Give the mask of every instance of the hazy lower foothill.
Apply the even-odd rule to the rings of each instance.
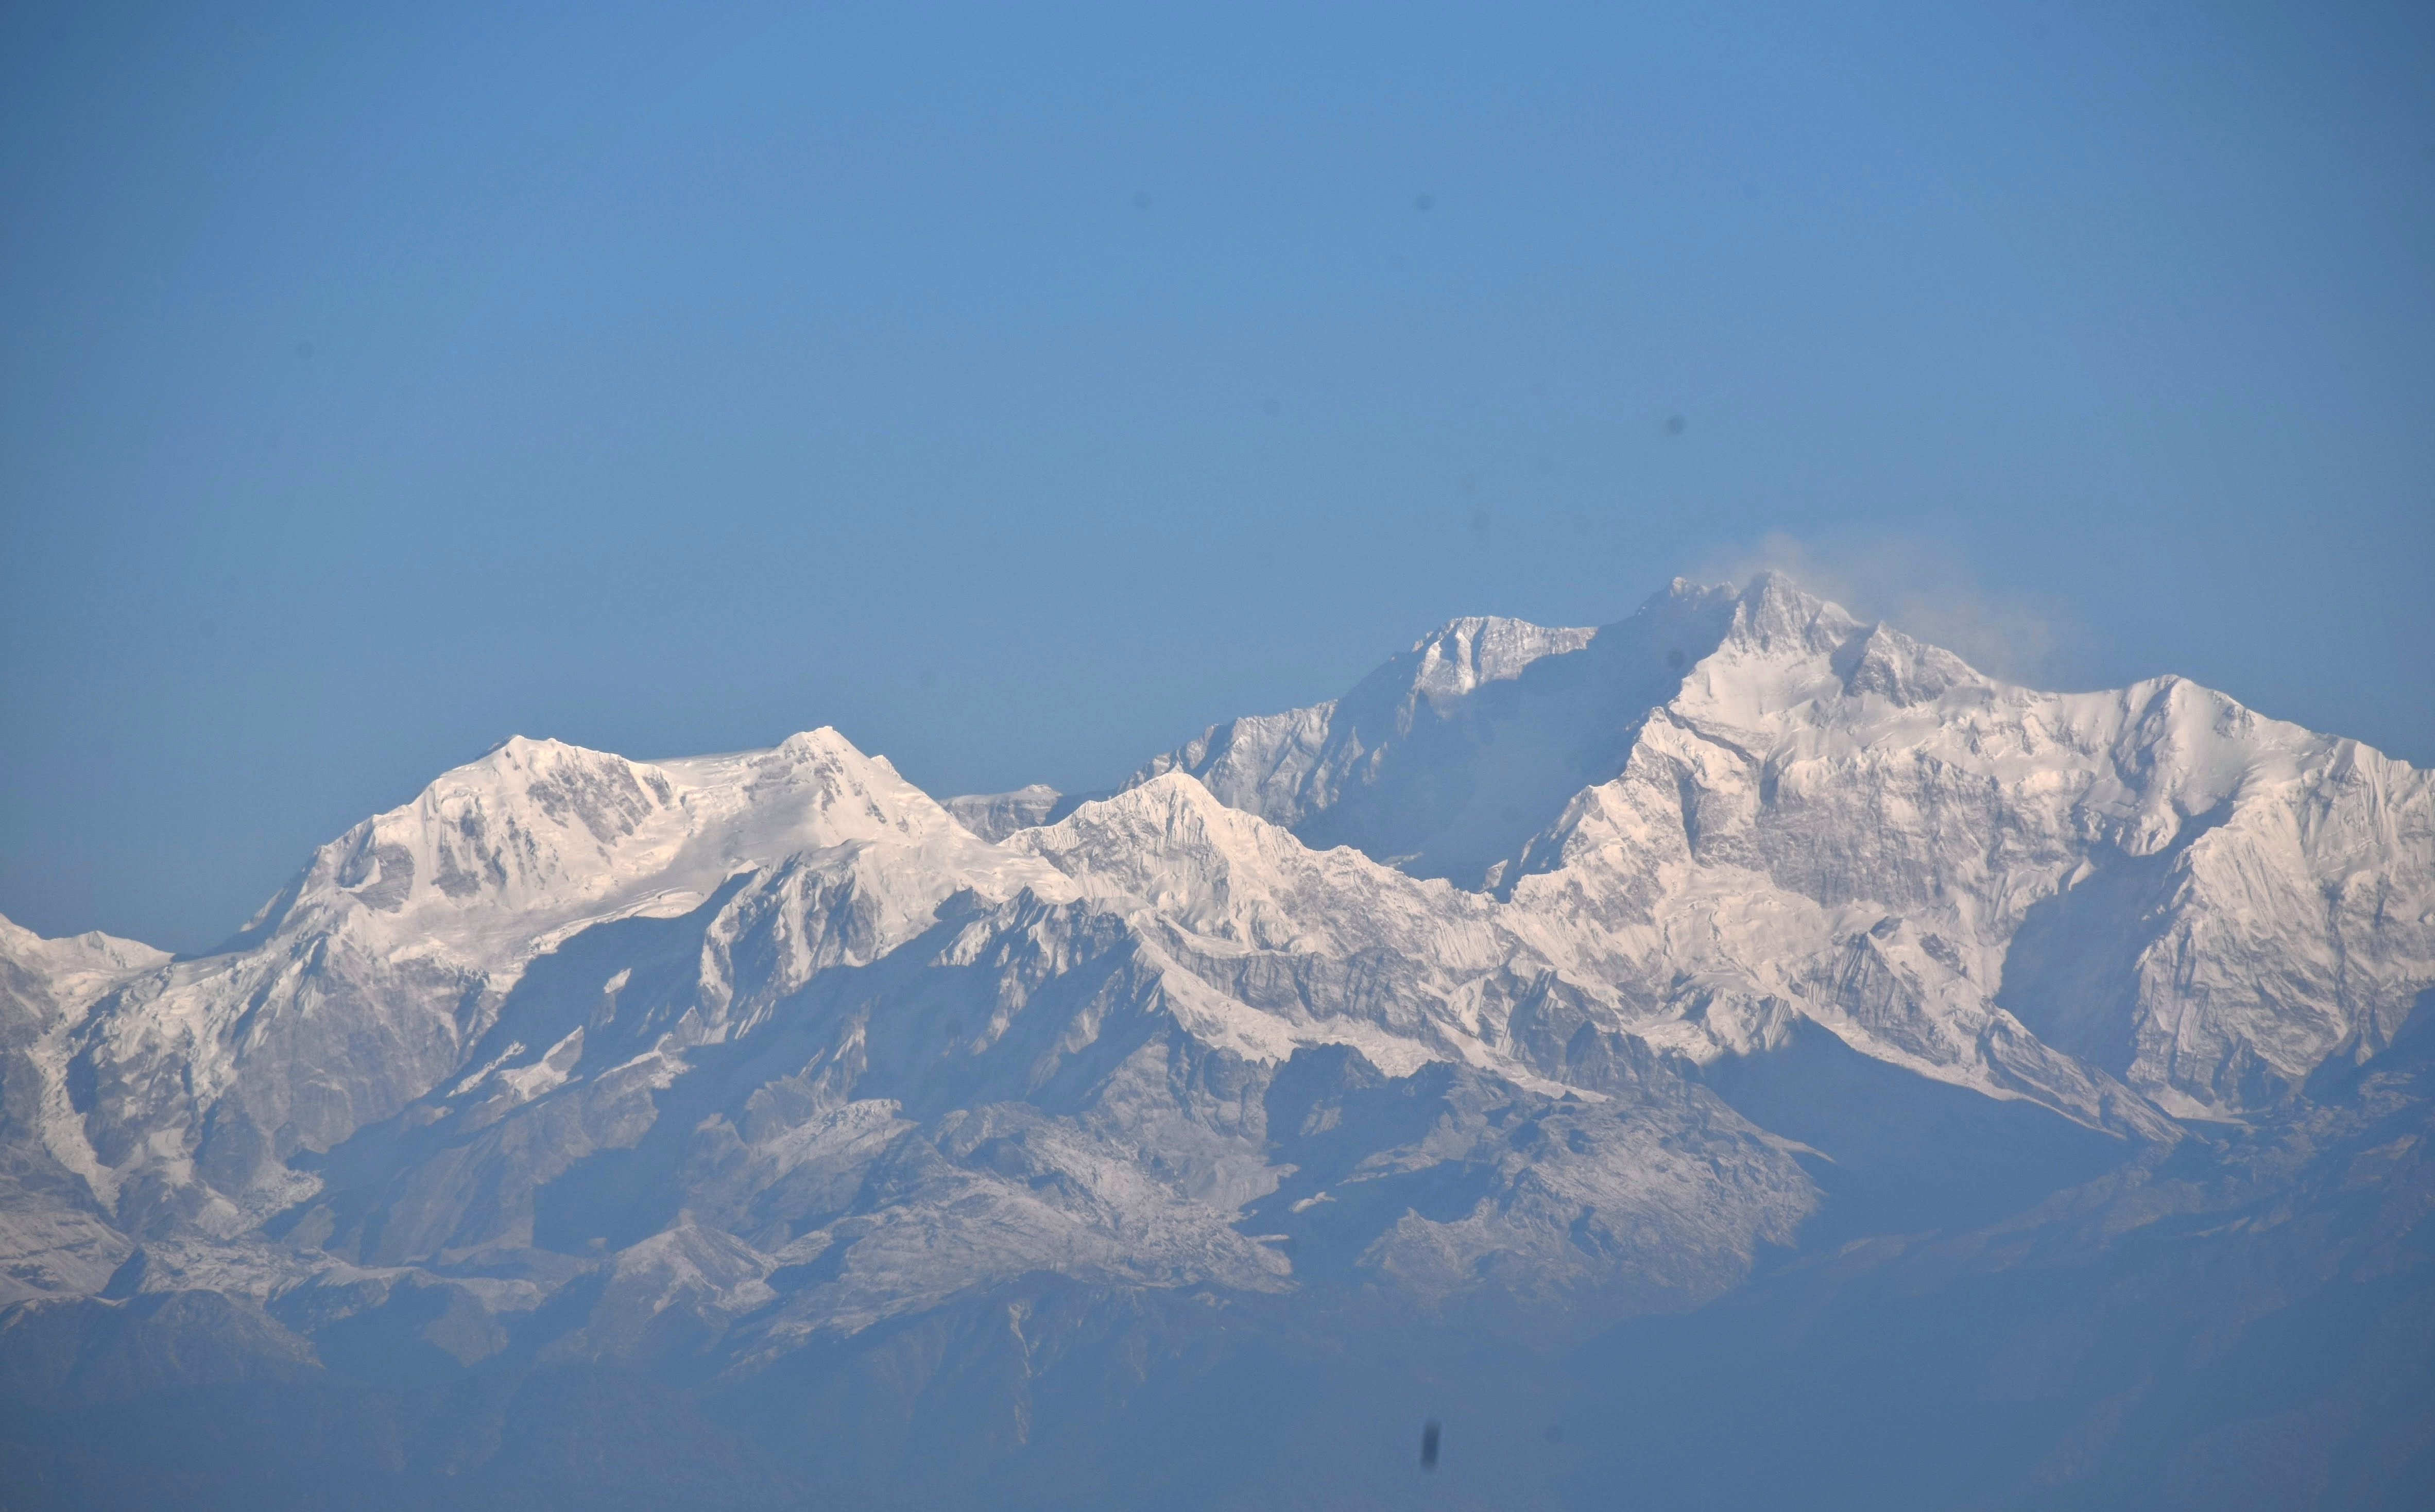
[[[931,797],[827,728],[755,751],[652,763],[519,736],[329,843],[219,951],[177,958],[124,939],[0,935],[0,1466],[14,1506],[769,1507],[1493,1506],[2416,1506],[2434,1479],[2434,1040],[2435,776],[2175,678],[2079,695],[2022,688],[1763,573],[1744,586],[1673,585],[1602,629],[1457,619],[1326,704],[1214,726],[1105,793]]]

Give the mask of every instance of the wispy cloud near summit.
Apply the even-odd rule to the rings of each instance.
[[[2005,679],[2046,686],[2064,686],[2087,680],[2083,670],[2098,652],[2098,637],[2083,619],[2056,599],[1993,587],[1963,555],[1946,542],[1899,532],[1836,534],[1808,538],[1772,531],[1750,543],[1720,548],[1698,561],[1688,576],[1698,580],[1743,582],[1761,570],[1784,571],[1808,591],[1840,604],[1857,617],[1887,621],[1908,634],[1959,654],[1979,669]]]

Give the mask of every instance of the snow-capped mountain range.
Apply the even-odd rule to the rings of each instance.
[[[653,763],[519,736],[333,841],[220,952],[184,959],[100,935],[49,941],[0,923],[0,1301],[205,1290],[246,1299],[303,1338],[416,1287],[477,1319],[447,1347],[469,1362],[547,1316],[554,1348],[588,1359],[686,1354],[729,1376],[1026,1276],[1249,1297],[1349,1284],[1438,1310],[1481,1296],[1623,1313],[1695,1306],[1730,1290],[1832,1207],[1820,1150],[1722,1089],[1818,1035],[1891,1075],[2018,1108],[2123,1156],[2271,1117],[2310,1081],[2383,1051],[2435,977],[2435,778],[2357,744],[2272,720],[2176,677],[2079,695],[2015,687],[1767,575],[1740,589],[1675,583],[1625,621],[1595,630],[1466,618],[1438,629],[1332,703],[1214,726],[1101,797],[1025,790],[935,799],[827,728],[752,752]]]

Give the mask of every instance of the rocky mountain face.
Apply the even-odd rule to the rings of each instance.
[[[2323,1378],[2278,1430],[2318,1456],[2282,1504],[2368,1504],[2435,1463],[2422,998],[2435,984],[2435,778],[2354,743],[2275,722],[2177,678],[2084,695],[2015,688],[1769,575],[1739,590],[1681,584],[1600,630],[1456,620],[1328,705],[1218,725],[1087,801],[1041,788],[936,800],[826,729],[754,752],[653,764],[519,737],[333,842],[221,952],[176,961],[130,942],[0,932],[0,1385],[42,1432],[0,1436],[0,1455],[61,1505],[97,1497],[530,1504],[1400,1504],[1421,1417],[1451,1424],[1439,1495],[1490,1505],[1609,1505],[1633,1463],[1664,1468],[1667,1504],[2154,1504],[2213,1484],[2185,1460],[2250,1418],[2189,1418],[2210,1364],[2283,1345]],[[1751,1405],[1815,1425],[1848,1366],[1944,1427],[1907,1475],[1855,1472],[1851,1495],[1684,1454]],[[302,1412],[322,1435],[260,1456],[141,1462],[112,1449],[128,1404],[231,1446]],[[1890,1426],[1852,1421],[1822,1454],[1877,1465]],[[1969,1297],[1996,1297],[1986,1329],[1953,1320]]]

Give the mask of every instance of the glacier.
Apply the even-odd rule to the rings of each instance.
[[[1754,1400],[1799,1372],[1732,1329],[1803,1340],[1816,1318],[1909,1319],[1891,1298],[2101,1274],[2072,1308],[2156,1327],[2175,1296],[2223,1297],[2217,1354],[2240,1349],[2241,1311],[2279,1317],[2354,1270],[2414,1319],[2429,1301],[2421,999],[2435,986],[2435,775],[2170,677],[2087,694],[2012,686],[1768,573],[1740,587],[1677,583],[1599,629],[1456,619],[1330,703],[1212,726],[1105,793],[929,796],[828,728],[760,750],[652,763],[519,736],[336,838],[220,950],[186,959],[99,935],[47,941],[0,920],[0,1390],[69,1400],[105,1359],[161,1391],[213,1380],[485,1383],[641,1381],[670,1402],[641,1419],[696,1422],[721,1496],[901,1497],[918,1504],[1269,1504],[1295,1474],[1356,1505],[1364,1392],[1382,1413],[1495,1338],[1498,1410],[1603,1422],[1533,1439],[1529,1484],[1502,1469],[1465,1491],[1504,1504],[1601,1505],[1600,1455],[1681,1405],[1615,1363],[1623,1340],[1682,1379],[1740,1360],[1698,1400]],[[2177,1335],[2114,1387],[2061,1414],[2036,1454],[2000,1443],[1952,1472],[1855,1492],[1851,1504],[2158,1504],[2205,1475],[2139,1459],[2134,1414],[2207,1347]],[[1123,1446],[1202,1412],[1235,1422],[1290,1381],[1330,1381],[1247,1469],[1191,1477]],[[386,1461],[399,1488],[484,1465],[484,1411],[350,1407],[459,1425]],[[2185,1258],[2125,1262],[2178,1225],[2243,1258],[2237,1284]],[[2406,1423],[2435,1353],[2392,1331],[2401,1385],[2357,1386]],[[2405,1485],[2432,1450],[2399,1430],[2374,1444]],[[2309,1495],[2370,1496],[2331,1456]],[[2068,1348],[1995,1340],[2053,1378]],[[1445,1487],[1462,1484],[1462,1419],[1450,1416]],[[1229,1349],[1269,1363],[1222,1392]]]

